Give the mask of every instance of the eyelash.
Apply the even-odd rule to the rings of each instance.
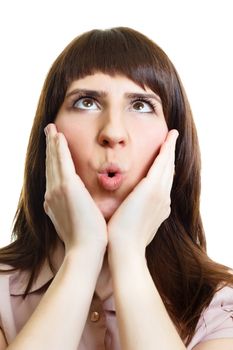
[[[87,95],[83,94],[80,94],[77,99],[77,96],[73,102],[72,101],[72,106],[74,109],[78,109],[75,107],[75,104],[79,101],[84,98],[90,99],[96,102],[97,103],[99,102],[92,96]]]
[[[132,106],[135,102],[136,102],[140,101],[146,103],[151,107],[152,111],[150,112],[145,112],[148,113],[156,113],[157,109],[157,108],[156,104],[152,102],[152,100],[146,97],[138,97],[134,99],[133,98],[130,102]],[[77,109],[75,106],[76,103],[80,100],[84,98],[87,98],[93,100],[97,103],[99,102],[92,96],[87,95],[83,94],[82,94],[72,102],[72,108]]]
[[[139,101],[142,102],[146,103],[152,108],[152,112],[146,112],[149,113],[155,113],[157,111],[157,107],[155,103],[153,103],[151,99],[144,97],[138,97],[136,98],[132,100],[131,99],[131,104],[132,104]]]

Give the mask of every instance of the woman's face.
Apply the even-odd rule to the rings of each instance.
[[[148,88],[145,90],[123,75],[112,76],[98,72],[72,82],[68,89],[63,103],[57,115],[55,122],[57,129],[65,135],[70,149],[77,173],[80,177],[107,221],[126,197],[147,173],[168,133],[168,129],[164,116],[161,101],[158,95]]]

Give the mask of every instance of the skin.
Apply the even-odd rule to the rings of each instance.
[[[64,102],[58,114],[55,124],[48,125],[45,130],[47,144],[46,155],[46,188],[44,209],[51,219],[59,236],[65,245],[65,255],[63,263],[33,314],[8,348],[0,330],[0,349],[22,350],[37,349],[76,349],[80,341],[97,281],[103,270],[103,259],[107,250],[109,270],[112,279],[121,346],[123,350],[159,349],[170,350],[185,350],[185,346],[171,321],[149,272],[145,258],[145,248],[153,238],[159,226],[170,215],[170,194],[174,173],[175,145],[178,134],[176,130],[167,131],[161,107],[157,115],[145,115],[128,108],[132,105],[123,97],[125,92],[134,92],[141,88],[124,77],[110,77],[101,75],[101,83],[108,82],[108,84],[97,84],[108,91],[108,97],[100,103],[100,109],[82,114],[71,109]],[[115,161],[122,162],[126,170],[126,176],[120,189],[113,193],[106,193],[96,185],[96,168],[106,161],[107,157],[113,157]],[[209,350],[218,349],[227,350],[232,348],[232,340],[219,339],[197,345],[193,350]],[[82,80],[89,79],[88,88],[91,81],[97,83],[100,76],[95,75]],[[108,211],[107,203],[112,203]],[[143,149],[144,157],[140,154]],[[86,122],[88,127],[83,128]]]
[[[97,292],[106,291],[110,287],[106,284],[112,277],[112,283],[117,311],[120,336],[123,349],[141,349],[149,340],[151,349],[157,344],[164,345],[164,349],[169,348],[172,343],[175,349],[184,349],[183,344],[173,325],[157,292],[148,270],[145,258],[145,248],[153,238],[159,226],[170,215],[170,192],[173,180],[175,144],[178,133],[174,129],[168,133],[160,101],[155,113],[147,113],[153,111],[143,104],[139,112],[131,102],[125,100],[125,92],[142,93],[135,84],[125,78],[120,77],[114,78],[107,76],[106,90],[109,85],[115,99],[110,99],[93,110],[81,115],[93,120],[97,126],[93,127],[89,121],[90,131],[85,146],[85,150],[81,151],[82,143],[76,154],[69,138],[74,135],[73,141],[76,142],[77,133],[73,133],[76,123],[71,127],[68,123],[60,124],[68,114],[62,114],[64,103],[60,110],[55,121],[56,125],[51,124],[46,128],[47,142],[46,172],[47,186],[45,197],[45,210],[52,220],[59,235],[65,244],[65,258],[72,256],[74,260],[82,248],[87,251],[94,250],[97,257],[108,253],[97,279],[95,288]],[[95,181],[96,172],[91,172],[81,178],[81,170],[85,168],[86,164],[91,164],[92,154],[85,151],[90,148],[102,151],[107,152],[111,155],[121,151],[133,152],[134,147],[138,150],[133,154],[140,154],[140,147],[136,147],[142,134],[144,139],[143,146],[150,154],[140,158],[140,163],[135,161],[133,169],[130,174],[132,178],[126,176],[118,195],[111,194],[110,198],[114,204],[118,204],[111,213],[110,220],[104,208],[96,198],[100,198],[105,204],[106,196],[105,192],[99,197],[95,197],[96,192],[91,193],[88,180]],[[107,113],[102,106],[111,106],[119,94],[117,87],[121,88],[120,113]],[[141,339],[135,340],[135,329],[142,326],[131,322],[133,318],[138,323],[138,317],[134,316],[135,310],[146,317],[144,321],[141,316],[140,321],[146,328],[141,334]],[[150,141],[154,143],[152,148],[148,138],[144,137],[143,130],[150,136],[152,126],[161,142],[155,141],[151,136]],[[75,162],[79,153],[83,155],[83,167]],[[135,276],[133,284],[128,285],[128,276]],[[93,80],[89,79],[87,87],[80,87],[90,89],[90,81],[96,81],[95,75]],[[155,327],[162,337],[155,337],[154,331]],[[146,312],[148,304],[151,308],[151,316]],[[145,286],[145,295],[142,295],[141,285]],[[164,330],[171,335],[168,342]],[[135,90],[129,91],[129,85],[134,86]],[[57,131],[63,126],[62,133]],[[139,125],[134,129],[134,123]],[[80,134],[85,133],[85,127]],[[142,305],[138,304],[140,298]],[[81,169],[78,174],[76,169]],[[160,323],[158,328],[158,318]]]
[[[145,176],[167,135],[168,130],[164,115],[160,98],[149,89],[144,90],[126,77],[118,75],[113,77],[102,73],[97,73],[73,82],[68,89],[65,100],[60,109],[55,121],[58,131],[64,133],[69,146],[76,170],[106,220],[110,218],[122,202],[141,179]],[[111,193],[100,186],[97,179],[97,172],[105,162],[115,162],[124,170],[124,182],[119,189]],[[124,95],[128,93],[152,93],[156,98],[151,100],[156,106],[156,112],[154,112],[147,102],[139,101],[134,103]],[[77,101],[79,97],[77,93],[72,95],[71,93],[78,89],[85,89],[106,92],[106,96],[93,99],[83,98]],[[89,101],[90,107],[86,105]]]
[[[168,134],[168,130],[160,98],[151,90],[147,88],[143,89],[132,81],[121,75],[112,76],[101,73],[96,73],[73,82],[68,89],[63,103],[57,115],[55,122],[58,131],[64,135],[68,143],[76,171],[107,222],[123,201],[147,173]],[[115,162],[124,172],[124,180],[122,185],[118,190],[111,192],[107,191],[100,186],[97,177],[97,171],[107,162]],[[109,295],[112,290],[107,251],[104,261],[96,286],[96,293],[103,298]],[[153,94],[154,98],[150,100],[156,110],[155,112],[147,101],[138,101],[127,97],[128,93],[135,94]],[[81,97],[77,90],[84,90],[105,91],[105,96],[89,98]],[[116,225],[111,222],[110,226]]]

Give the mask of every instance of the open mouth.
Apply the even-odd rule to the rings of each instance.
[[[108,191],[114,191],[118,189],[119,189],[123,182],[124,178],[124,176],[121,169],[118,165],[111,163],[107,164],[107,165],[102,167],[97,174],[100,186],[104,189]]]
[[[111,178],[115,176],[117,174],[114,172],[108,172],[107,176],[108,174],[108,178],[109,176]]]
[[[101,186],[102,187],[106,190],[110,191],[114,191],[118,189],[121,185],[123,181],[123,176],[121,173],[115,172],[105,172],[107,173],[98,174],[98,179]]]

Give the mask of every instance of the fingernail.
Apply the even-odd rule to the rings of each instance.
[[[179,136],[179,134],[178,130],[176,130],[177,134],[176,137],[176,141]]]

